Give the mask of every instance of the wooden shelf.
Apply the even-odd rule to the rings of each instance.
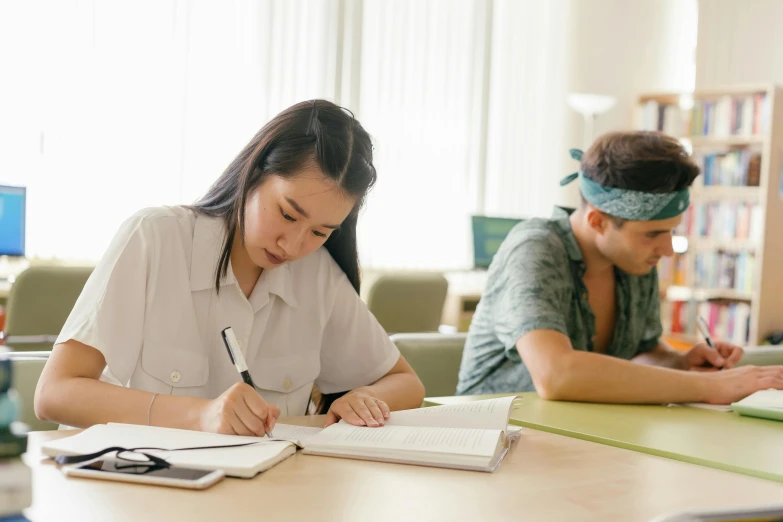
[[[638,125],[675,130],[675,134],[686,134],[695,129],[688,125],[688,107],[696,107],[689,117],[707,117],[708,111],[715,122],[715,129],[736,128],[719,119],[728,116],[723,112],[705,108],[708,102],[720,102],[728,97],[739,100],[760,95],[766,96],[760,107],[754,98],[752,126],[762,134],[710,136],[681,136],[680,141],[697,155],[725,152],[738,147],[761,155],[758,176],[759,187],[705,186],[694,185],[691,194],[692,203],[726,202],[757,205],[753,216],[763,222],[757,238],[740,240],[688,236],[689,252],[723,251],[740,253],[753,252],[755,259],[753,274],[754,286],[752,292],[739,292],[729,289],[692,288],[681,284],[662,289],[662,314],[682,313],[683,307],[673,305],[672,301],[695,301],[699,307],[707,301],[717,306],[730,303],[750,304],[749,311],[742,305],[735,310],[743,321],[748,313],[748,339],[751,344],[757,344],[772,332],[783,330],[783,272],[779,269],[783,264],[783,243],[780,239],[780,231],[783,220],[783,198],[776,197],[783,182],[783,155],[776,144],[783,142],[783,88],[773,84],[748,84],[694,90],[690,92],[672,92],[644,93],[639,96],[636,117]],[[696,256],[689,255],[668,266],[668,270],[677,270],[677,282],[696,282]],[[652,112],[654,102],[658,102],[657,113]],[[667,105],[681,110],[662,110]],[[673,321],[674,317],[667,316],[669,322]]]
[[[724,147],[737,146],[760,145],[764,143],[765,136],[755,135],[749,136],[685,136],[678,139],[682,140],[686,140],[690,142],[692,146],[697,148],[704,147]]]
[[[726,88],[718,89],[700,89],[690,92],[671,92],[649,93],[642,93],[638,95],[639,102],[655,101],[662,104],[678,104],[680,99],[684,97],[696,99],[717,99],[726,95],[733,96],[747,96],[757,94],[767,93],[774,86],[765,84],[749,84],[747,85],[738,85]]]
[[[698,89],[693,92],[693,98],[698,99],[719,98],[727,95],[732,96],[737,96],[759,94],[765,94],[773,88],[773,86],[769,84],[749,84],[741,85],[737,85],[715,89]]]
[[[719,289],[697,288],[673,285],[667,288],[666,295],[668,301],[687,301],[692,299],[697,301],[718,300],[741,301],[751,302],[753,298],[752,294],[731,289]]]
[[[695,335],[685,333],[681,333],[663,332],[662,337],[685,343],[694,344],[702,341],[702,339]]]
[[[723,251],[732,252],[755,251],[758,247],[757,241],[749,239],[717,239],[708,237],[690,236],[687,237],[688,243],[688,250],[705,251],[719,250]]]

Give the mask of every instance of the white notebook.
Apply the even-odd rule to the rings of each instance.
[[[117,446],[126,448],[155,447],[170,449],[193,447],[228,445],[252,442],[256,444],[232,448],[221,448],[184,451],[143,451],[165,459],[173,465],[208,470],[221,469],[229,476],[248,478],[268,469],[295,453],[295,444],[299,444],[310,435],[319,432],[321,428],[310,428],[278,424],[274,429],[275,441],[266,438],[223,435],[194,431],[126,424],[110,423],[93,426],[73,436],[47,442],[42,445],[42,452],[48,456],[89,454],[110,447]],[[109,454],[105,459],[115,459],[114,454]],[[290,438],[293,442],[288,442],[279,438]]]
[[[740,406],[778,410],[783,410],[783,390],[769,389],[758,391],[735,403]]]
[[[517,396],[466,403],[393,412],[385,426],[376,428],[358,427],[342,422],[332,425],[304,441],[304,453],[309,454],[481,471],[494,471],[508,451],[509,442],[519,434],[519,429],[507,425]]]
[[[717,405],[705,403],[693,402],[688,403],[674,403],[669,406],[678,406],[695,408],[708,410],[720,412],[732,412],[732,405]]]

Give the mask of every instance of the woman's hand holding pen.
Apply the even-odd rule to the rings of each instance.
[[[719,341],[714,341],[714,349],[705,343],[700,343],[693,346],[684,356],[685,369],[693,371],[714,371],[720,369],[729,369],[735,367],[743,354],[742,348],[733,344]]]
[[[273,429],[280,414],[279,408],[266,402],[254,389],[242,381],[233,385],[216,399],[206,402],[199,413],[199,427],[201,431],[248,436],[257,436],[262,437]]]
[[[351,424],[359,426],[378,427],[383,425],[390,415],[390,410],[388,406],[385,402],[357,389],[334,401],[327,413],[325,427],[337,422],[342,419]]]

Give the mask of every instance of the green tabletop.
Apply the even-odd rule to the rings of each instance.
[[[783,422],[739,416],[734,413],[718,412],[686,407],[655,405],[623,405],[546,401],[541,399],[534,393],[521,393],[520,407],[513,412],[511,419],[513,424],[673,459],[776,481],[783,482]],[[424,405],[451,404],[511,395],[498,395],[427,398]]]

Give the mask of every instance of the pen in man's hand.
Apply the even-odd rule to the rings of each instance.
[[[717,351],[717,350],[711,338],[708,323],[701,317],[697,317],[697,326],[703,336],[704,336],[706,344],[712,349]]]

